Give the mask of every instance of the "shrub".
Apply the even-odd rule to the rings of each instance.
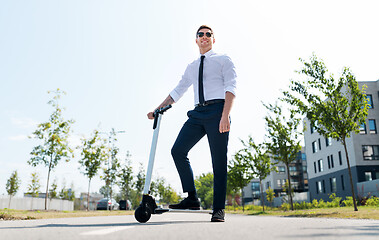
[[[378,206],[379,208],[379,198],[374,196],[372,197],[371,197],[366,201],[366,205],[369,206]]]
[[[312,207],[315,208],[319,208],[319,205],[317,199],[313,199],[312,203]]]
[[[330,202],[327,202],[327,207],[332,208],[341,206],[340,205],[340,203],[342,198],[340,197],[336,197],[336,195],[337,194],[334,193],[330,194],[329,198],[333,201]]]
[[[291,205],[288,203],[283,203],[280,208],[284,211],[289,211],[291,209]]]
[[[343,200],[344,207],[345,206],[349,207],[353,206],[353,198],[351,196],[348,196],[348,198],[347,196],[345,200]]]

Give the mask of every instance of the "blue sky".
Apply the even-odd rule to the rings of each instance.
[[[27,164],[31,150],[39,142],[27,138],[38,124],[47,120],[52,110],[47,103],[50,98],[46,91],[59,88],[67,92],[61,102],[66,109],[64,116],[75,120],[73,127],[74,132],[69,142],[75,147],[82,136],[87,136],[96,128],[101,131],[124,130],[125,134],[118,135],[121,159],[129,150],[136,170],[140,162],[147,166],[152,134],[152,122],[146,119],[146,113],[158,105],[176,85],[188,64],[198,57],[199,52],[195,43],[195,30],[202,24],[211,25],[215,33],[214,51],[228,54],[236,65],[238,77],[238,93],[232,112],[232,125],[230,137],[229,156],[233,155],[241,146],[239,139],[246,139],[250,134],[258,141],[263,141],[265,133],[264,117],[266,113],[260,102],[274,102],[280,95],[280,90],[287,88],[290,78],[295,79],[299,77],[294,71],[300,68],[298,57],[307,59],[314,52],[323,59],[331,72],[338,75],[344,66],[349,66],[359,81],[374,81],[379,79],[378,9],[379,4],[374,1],[320,1],[312,3],[308,1],[205,1],[194,0],[188,1],[153,0],[139,1],[88,1],[52,1],[46,0],[36,1],[0,0],[0,151],[0,194],[6,194],[5,184],[13,170],[18,170],[22,180],[19,196],[26,191],[31,172],[36,171],[40,173],[43,190],[46,182],[47,169],[41,166],[34,168]],[[186,112],[193,107],[192,89],[163,116],[155,163],[154,176],[164,177],[177,191],[181,191],[180,182],[170,155],[170,150],[179,130],[186,119]],[[69,163],[61,162],[52,174],[52,179],[57,178],[60,189],[64,180],[68,187],[73,181],[76,192],[86,192],[88,180],[79,171],[77,161],[80,154],[76,153],[76,158]],[[211,171],[210,154],[204,138],[189,155],[195,175]],[[97,176],[92,185],[92,191],[97,191],[103,184]]]

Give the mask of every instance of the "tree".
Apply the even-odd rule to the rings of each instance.
[[[271,205],[272,208],[272,204],[274,200],[274,191],[270,186],[266,191],[266,198],[267,200]]]
[[[34,197],[38,197],[39,195],[40,187],[41,187],[40,183],[39,174],[36,172],[35,172],[31,174],[31,181],[29,185],[28,186],[27,191],[28,189],[28,194],[32,196],[31,206],[31,210],[33,207],[33,201]]]
[[[214,182],[213,173],[209,173],[205,174],[204,173],[195,178],[195,186],[197,190],[197,194],[200,199],[201,199],[201,203],[204,208],[207,209],[212,207],[213,199],[213,188]]]
[[[268,156],[265,148],[266,144],[255,144],[251,136],[247,143],[242,141],[244,148],[240,150],[237,154],[239,154],[239,158],[244,158],[246,162],[250,162],[251,171],[254,176],[259,178],[260,186],[260,192],[263,211],[265,206],[264,203],[263,187],[262,180],[266,178],[270,173],[271,171],[275,171],[273,164]]]
[[[228,165],[229,173],[228,171],[228,176],[229,186],[237,191],[241,191],[242,202],[243,210],[244,212],[244,202],[243,198],[244,196],[244,192],[243,188],[254,178],[254,173],[252,172],[251,161],[252,161],[251,157],[251,153],[246,150],[246,148],[238,151],[230,161]],[[244,144],[243,140],[242,143]]]
[[[105,185],[105,186],[100,187],[99,192],[101,194],[105,197],[103,198],[107,198],[109,194],[110,191],[109,186]]]
[[[51,201],[52,199],[57,197],[58,196],[57,189],[58,185],[57,184],[57,179],[54,179],[53,183],[52,184],[50,189],[49,190],[49,197]]]
[[[65,185],[65,181],[64,180],[63,186],[59,194],[59,195],[62,200],[66,200],[73,201],[75,200],[75,197],[74,184],[72,183],[70,188],[67,189]]]
[[[19,179],[17,171],[14,171],[11,175],[9,179],[7,181],[6,186],[6,190],[9,196],[9,201],[8,208],[10,208],[11,200],[12,197],[16,195],[16,194],[19,189],[21,182],[20,177]]]
[[[97,175],[98,171],[100,168],[102,163],[106,161],[107,157],[107,151],[106,153],[107,148],[105,145],[106,141],[99,136],[99,132],[96,130],[94,130],[93,135],[88,139],[82,138],[82,143],[79,149],[81,149],[81,158],[79,162],[83,171],[82,173],[88,177],[88,182],[87,205],[87,212],[89,209],[90,187],[92,178]]]
[[[139,169],[137,175],[133,178],[135,179],[132,184],[132,187],[129,194],[130,200],[134,209],[138,207],[139,206],[141,201],[142,193],[144,187],[145,181],[145,171],[144,167],[142,163],[140,163]]]
[[[154,191],[154,195],[157,196],[157,197],[161,203],[165,203],[176,202],[179,200],[179,197],[177,193],[173,190],[171,186],[166,184],[166,182],[164,178],[159,177],[154,181],[152,182],[152,186],[150,189]]]
[[[117,173],[120,167],[120,165],[118,157],[119,148],[115,145],[116,140],[117,141],[116,137],[116,133],[114,129],[112,127],[112,131],[110,132],[109,141],[110,146],[108,149],[107,156],[108,160],[107,167],[103,168],[103,172],[104,174],[102,177],[105,181],[106,186],[108,186],[109,192],[106,197],[112,199],[113,187],[113,185],[116,181]]]
[[[290,115],[287,119],[282,112],[282,108],[276,104],[274,105],[270,104],[268,105],[262,104],[275,116],[271,116],[269,113],[265,118],[266,122],[267,136],[270,141],[267,145],[270,156],[276,161],[284,163],[286,167],[287,171],[287,177],[289,184],[288,193],[290,201],[291,209],[293,211],[293,202],[291,193],[292,189],[290,176],[289,165],[296,160],[297,154],[301,150],[300,141],[297,140],[301,134],[298,130],[301,121],[300,118],[297,118],[297,113],[294,109],[289,109]]]
[[[65,120],[62,115],[62,109],[59,104],[59,99],[64,92],[59,89],[56,89],[54,98],[48,102],[54,109],[53,113],[50,116],[49,121],[39,124],[37,129],[33,133],[34,138],[40,139],[43,143],[33,148],[31,155],[31,159],[27,162],[34,167],[41,164],[45,165],[48,169],[45,202],[45,210],[47,210],[47,204],[50,174],[53,169],[57,166],[60,160],[65,159],[67,163],[73,155],[73,150],[69,147],[68,140],[72,125],[74,121],[72,120]]]
[[[125,163],[120,169],[117,176],[119,178],[118,185],[120,189],[121,193],[121,198],[125,200],[129,200],[131,191],[133,184],[133,168],[132,168],[130,159],[131,155],[128,151],[126,155]]]
[[[328,71],[323,61],[318,59],[314,53],[309,62],[299,59],[304,65],[298,73],[306,76],[307,80],[292,80],[288,91],[282,92],[285,96],[283,100],[297,107],[299,113],[304,114],[318,133],[327,138],[331,137],[341,142],[344,147],[348,168],[351,188],[354,205],[354,210],[358,211],[352,176],[347,148],[346,139],[350,137],[352,133],[359,133],[359,128],[360,124],[364,123],[367,117],[369,105],[365,93],[366,85],[360,89],[355,77],[349,68],[344,68],[342,73],[338,80],[334,78],[333,74],[327,76]]]

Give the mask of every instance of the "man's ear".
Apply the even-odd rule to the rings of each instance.
[[[215,39],[213,37],[213,45],[215,43]]]

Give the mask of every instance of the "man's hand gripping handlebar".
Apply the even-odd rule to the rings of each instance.
[[[152,116],[153,116],[154,120],[153,129],[155,129],[156,128],[159,115],[160,114],[162,114],[173,106],[169,105],[168,105],[166,106],[155,110]],[[149,119],[152,119],[149,116],[148,114]]]

